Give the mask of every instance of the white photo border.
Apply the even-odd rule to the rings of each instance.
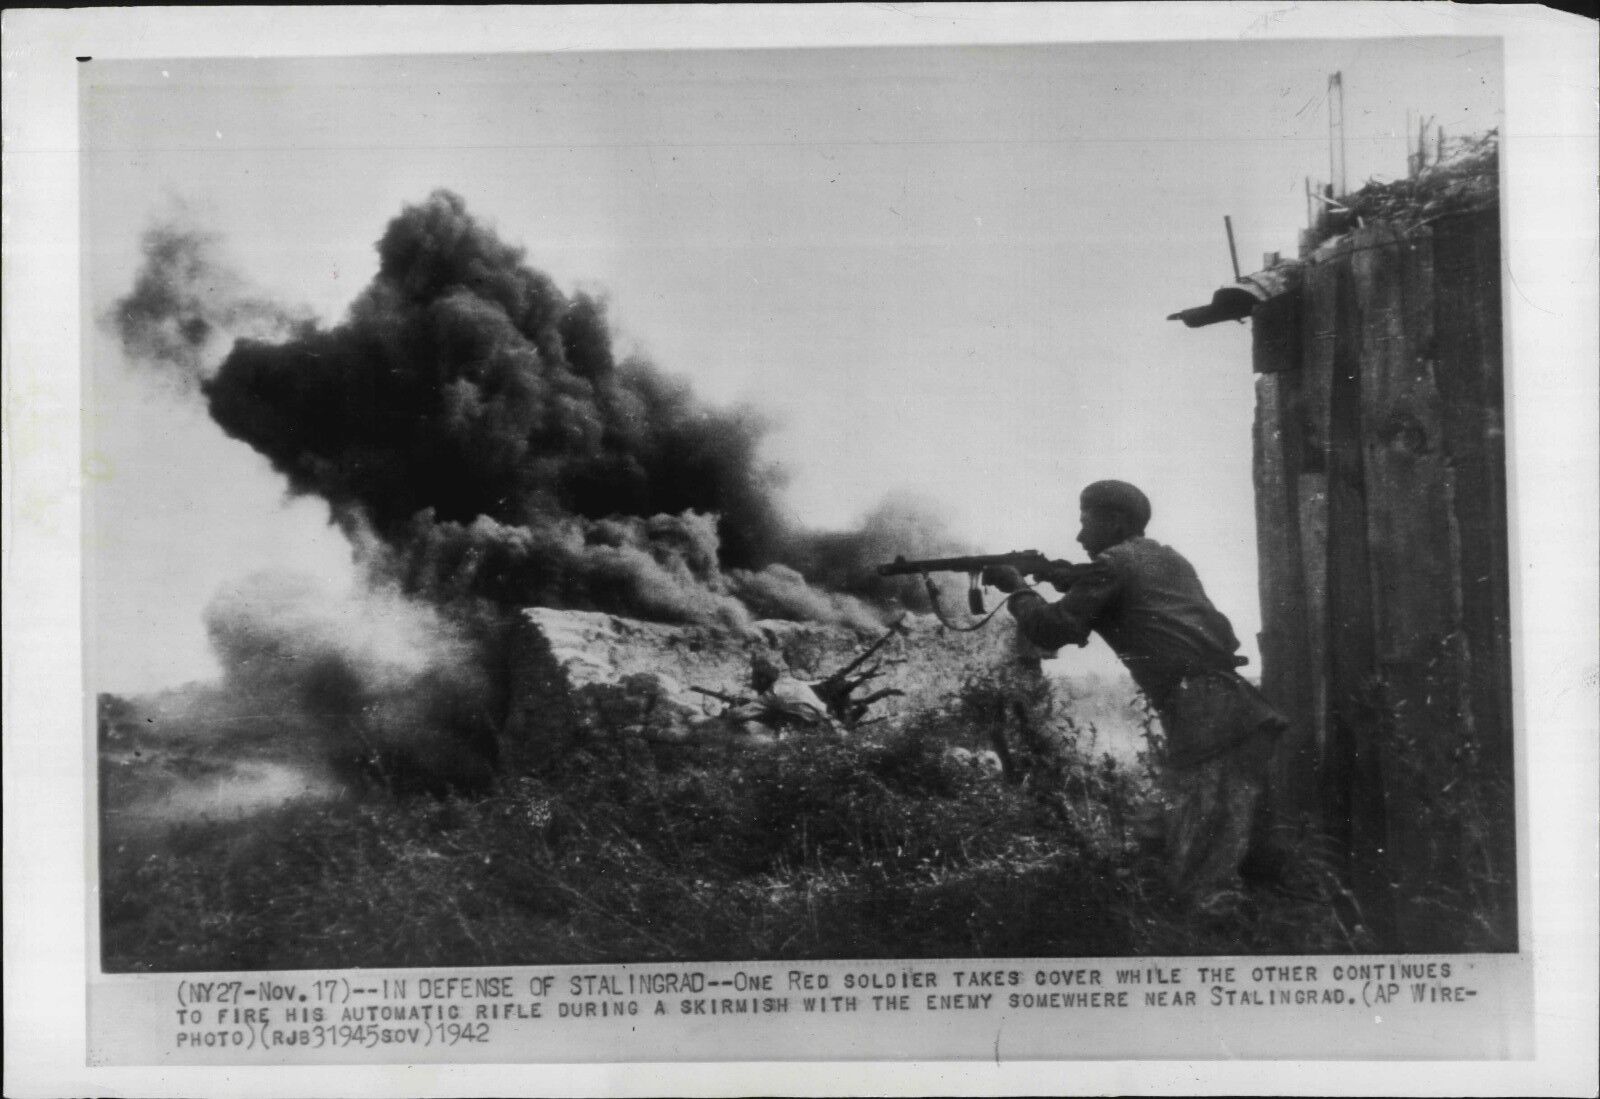
[[[506,8],[307,8],[7,10],[4,14],[4,654],[6,1094],[186,1095],[393,1094],[1085,1093],[1592,1094],[1595,1068],[1597,698],[1596,667],[1596,378],[1596,39],[1593,23],[1541,9],[1374,2],[1291,6],[1213,3],[1153,6],[1147,4]],[[1536,1059],[1511,1063],[1091,1062],[992,1064],[759,1064],[281,1068],[271,1070],[85,1067],[86,823],[85,701],[81,686],[78,169],[76,57],[283,56],[663,48],[1433,36],[1501,36],[1505,46],[1510,490],[1516,716],[1524,762],[1518,793],[1530,839],[1519,922],[1530,928],[1535,971]]]

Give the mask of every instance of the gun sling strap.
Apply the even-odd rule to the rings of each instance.
[[[955,632],[975,632],[983,628],[1017,595],[1024,591],[1034,591],[1033,585],[1027,585],[1007,595],[997,606],[971,625],[961,625],[951,621],[943,611],[938,591],[929,572],[923,571],[921,575],[932,611],[943,627]]]

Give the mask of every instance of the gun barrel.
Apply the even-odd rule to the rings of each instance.
[[[1049,562],[1040,551],[1028,550],[989,555],[972,555],[932,559],[908,560],[903,557],[897,557],[894,562],[878,567],[878,575],[886,577],[937,572],[978,572],[989,566],[1009,565],[1025,572],[1042,567]]]

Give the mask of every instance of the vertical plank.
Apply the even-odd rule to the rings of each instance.
[[[1304,360],[1307,348],[1304,320],[1306,300],[1299,289],[1262,303],[1253,316],[1253,367],[1261,377],[1256,388],[1256,489],[1262,613],[1262,688],[1291,722],[1275,754],[1269,800],[1270,815],[1277,828],[1300,836],[1314,825],[1317,803],[1318,716],[1314,709],[1315,662],[1306,645],[1306,571],[1300,557],[1305,540],[1300,528],[1299,475],[1304,464]],[[1302,270],[1295,270],[1292,282],[1299,282]]]
[[[1507,526],[1505,506],[1504,407],[1499,330],[1498,223],[1480,214],[1441,220],[1436,227],[1436,311],[1445,438],[1462,486],[1456,501],[1456,521],[1461,533],[1464,589],[1463,609],[1475,684],[1472,700],[1478,735],[1510,761]]]
[[[1328,741],[1327,716],[1327,674],[1328,602],[1327,598],[1328,522],[1328,499],[1326,458],[1323,454],[1321,468],[1299,474],[1298,498],[1301,542],[1300,549],[1305,595],[1305,615],[1302,628],[1305,642],[1310,717],[1309,736],[1312,747],[1313,783],[1315,762],[1326,754]]]
[[[1502,882],[1493,899],[1507,950],[1516,944],[1515,885],[1515,833],[1511,794],[1515,787],[1509,623],[1508,517],[1507,513],[1498,208],[1441,219],[1434,227],[1435,326],[1445,438],[1458,481],[1453,512],[1460,539],[1467,704],[1485,800],[1499,807],[1490,821],[1482,877]]]
[[[1447,761],[1468,736],[1461,610],[1460,540],[1455,523],[1456,479],[1447,445],[1435,359],[1431,236],[1424,227],[1401,238],[1391,226],[1374,227],[1382,244],[1358,258],[1363,311],[1362,387],[1369,540],[1380,712],[1374,731],[1383,784],[1389,796],[1387,857],[1397,884],[1397,947],[1414,950],[1443,949],[1461,929],[1439,926],[1430,907],[1439,887],[1449,887],[1459,879],[1459,837],[1450,834],[1446,788],[1455,776]]]
[[[1455,481],[1444,439],[1442,408],[1433,359],[1432,262],[1430,241],[1424,229],[1403,240],[1387,224],[1372,227],[1377,244],[1356,256],[1357,283],[1361,296],[1363,448],[1367,482],[1369,539],[1374,581],[1374,615],[1379,641],[1379,661],[1385,664],[1429,662],[1457,629],[1459,614],[1459,573],[1451,507]]]
[[[1334,339],[1329,394],[1327,599],[1328,603],[1328,749],[1324,756],[1321,777],[1328,828],[1347,854],[1349,876],[1363,907],[1368,924],[1385,948],[1393,945],[1395,932],[1391,885],[1384,856],[1388,842],[1386,796],[1373,741],[1376,710],[1371,692],[1376,662],[1362,446],[1361,356],[1363,351],[1360,277],[1370,277],[1370,270],[1355,263],[1370,250],[1372,231],[1358,229],[1329,261],[1333,281]]]
[[[1336,326],[1337,264],[1314,264],[1306,283],[1305,368],[1302,374],[1301,407],[1303,441],[1299,493],[1303,582],[1307,594],[1305,622],[1313,729],[1319,762],[1329,752],[1328,707],[1328,558],[1329,554],[1328,483],[1331,389],[1338,331]]]
[[[1257,398],[1253,437],[1253,458],[1262,632],[1259,645],[1262,654],[1261,685],[1264,693],[1291,721],[1274,763],[1269,796],[1273,825],[1296,830],[1314,805],[1314,785],[1305,773],[1304,759],[1312,750],[1307,665],[1303,633],[1304,601],[1299,554],[1300,541],[1294,474],[1298,445],[1292,408],[1298,379],[1294,371],[1261,375],[1257,380]],[[1255,338],[1278,342],[1282,334],[1271,330],[1271,319],[1255,326]]]
[[[1473,277],[1467,282],[1478,291],[1471,311],[1480,322],[1476,362],[1481,372],[1480,426],[1484,477],[1483,508],[1473,545],[1482,549],[1482,575],[1489,577],[1479,598],[1472,601],[1485,609],[1479,650],[1487,655],[1484,661],[1486,696],[1493,700],[1493,729],[1498,741],[1491,746],[1492,756],[1506,781],[1511,783],[1515,775],[1510,625],[1509,516],[1507,504],[1507,463],[1505,447],[1505,388],[1503,356],[1500,213],[1498,205],[1474,215],[1466,230],[1474,248]],[[1506,837],[1511,852],[1515,850],[1514,836]]]

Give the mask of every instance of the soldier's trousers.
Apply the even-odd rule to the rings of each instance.
[[[1164,804],[1163,834],[1168,864],[1168,881],[1173,890],[1201,902],[1241,885],[1239,869],[1251,847],[1259,806],[1265,791],[1271,754],[1276,740],[1275,732],[1259,732],[1229,751],[1192,767],[1169,767],[1161,780],[1161,799]]]

